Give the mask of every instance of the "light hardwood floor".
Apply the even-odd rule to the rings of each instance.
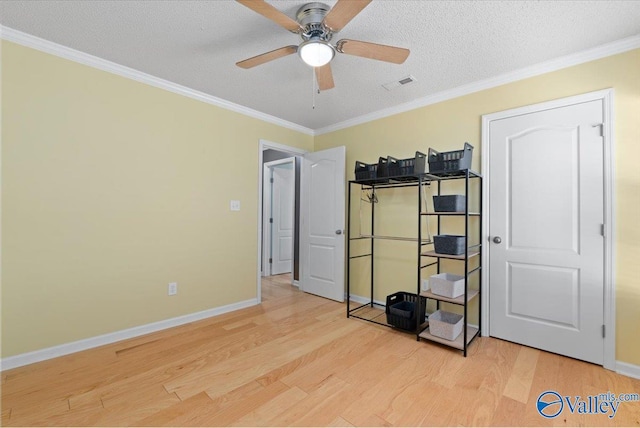
[[[263,282],[263,304],[187,325],[2,373],[2,426],[227,426],[416,426],[421,425],[640,426],[640,402],[621,404],[615,417],[571,414],[566,408],[556,419],[543,419],[536,410],[536,399],[543,391],[554,390],[564,395],[584,396],[606,392],[623,393],[640,392],[640,381],[609,372],[601,367],[491,338],[476,339],[465,359],[459,351],[416,340],[414,336],[346,317],[344,305],[297,291],[284,274]]]

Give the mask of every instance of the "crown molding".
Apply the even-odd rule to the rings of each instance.
[[[259,111],[174,83],[134,69],[43,39],[5,26],[0,26],[0,38],[15,43],[69,60],[143,83],[219,107],[289,129],[313,136],[315,132],[311,129]]]
[[[593,48],[541,63],[514,71],[447,90],[396,106],[367,114],[332,125],[314,130],[316,136],[355,126],[430,105],[484,90],[566,68],[576,65],[640,48],[640,34]]]
[[[308,135],[317,136],[391,116],[473,93],[591,61],[640,48],[640,34],[528,67],[440,92],[403,104],[374,112],[314,130],[286,120],[180,85],[98,57],[57,44],[47,40],[0,25],[0,38],[121,76],[239,113]]]

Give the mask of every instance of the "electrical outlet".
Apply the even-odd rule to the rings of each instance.
[[[231,200],[230,203],[230,210],[233,211],[240,211],[240,201],[238,200]]]
[[[422,279],[421,290],[422,291],[427,291],[429,288],[429,280],[425,279]]]
[[[168,284],[168,294],[169,296],[176,295],[177,293],[177,288],[178,284],[175,282],[173,282]]]

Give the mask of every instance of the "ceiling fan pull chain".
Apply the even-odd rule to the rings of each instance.
[[[315,68],[311,67],[312,73],[312,109],[315,109],[315,95],[316,91],[315,86],[315,79],[316,81],[315,74]]]

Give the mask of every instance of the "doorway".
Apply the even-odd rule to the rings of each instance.
[[[268,228],[264,227],[264,157],[271,150],[281,152],[282,156],[296,157],[296,165],[300,164],[300,185],[296,187],[295,205],[296,211],[294,222],[293,283],[302,291],[339,301],[344,301],[344,276],[345,174],[346,150],[344,146],[308,153],[302,150],[266,141],[260,140],[259,148],[258,219],[258,244],[257,301],[262,302],[262,284],[265,246],[264,231]],[[299,272],[296,267],[296,257],[299,261]],[[296,248],[295,242],[298,237],[299,243]]]
[[[294,243],[298,235],[294,233],[296,221],[295,199],[296,179],[296,157],[290,157],[264,163],[263,194],[263,260],[262,264],[263,276],[269,276],[287,273],[293,273],[295,248]]]
[[[611,90],[583,95],[483,116],[483,164],[485,204],[484,211],[485,249],[483,253],[484,283],[484,334],[613,368],[615,364],[615,315],[611,249],[613,228],[612,191]]]
[[[280,144],[266,140],[259,140],[259,156],[258,211],[258,258],[257,287],[257,298],[258,302],[262,302],[262,279],[267,273],[265,259],[268,263],[268,257],[265,257],[265,246],[269,243],[265,239],[265,233],[267,229],[265,226],[265,218],[270,218],[265,215],[266,210],[271,208],[265,206],[264,187],[265,189],[264,168],[266,163],[272,162],[289,158],[294,158],[295,178],[293,228],[292,273],[285,277],[295,286],[299,286],[299,277],[300,273],[299,268],[300,252],[299,248],[300,206],[300,174],[301,156],[307,152],[301,149]]]

